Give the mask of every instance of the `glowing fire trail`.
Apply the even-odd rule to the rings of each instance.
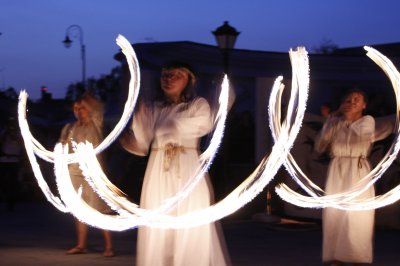
[[[288,159],[285,163],[290,174],[298,181],[298,175],[302,175],[304,179],[308,180],[308,186],[300,182],[297,183],[306,190],[311,197],[302,195],[294,191],[284,184],[280,184],[276,189],[277,193],[286,201],[295,205],[302,207],[314,208],[333,207],[348,210],[362,210],[379,208],[394,203],[400,199],[400,185],[399,185],[383,195],[376,196],[372,198],[359,200],[355,198],[374,184],[388,168],[396,157],[400,148],[400,132],[399,119],[400,101],[399,97],[400,93],[400,74],[391,61],[376,50],[370,47],[364,47],[367,51],[367,55],[383,70],[391,81],[395,93],[397,106],[396,119],[396,137],[388,152],[380,162],[368,175],[363,178],[346,192],[325,196],[318,196],[313,193],[311,186],[321,191],[323,191],[310,181],[302,172],[298,173],[291,167],[293,166],[298,169],[296,163],[292,157],[288,157]]]
[[[26,109],[27,93],[23,91],[19,95],[18,114],[19,123],[26,150],[39,186],[47,199],[58,209],[64,212],[68,212],[61,200],[52,193],[43,177],[38,163],[34,154],[43,159],[49,162],[54,162],[54,153],[47,150],[32,136],[26,118]],[[131,74],[131,79],[129,85],[129,89],[128,98],[121,118],[114,129],[111,132],[96,149],[97,154],[109,146],[121,132],[131,116],[138,96],[140,83],[140,72],[137,58],[130,43],[120,34],[117,39],[117,44],[121,47],[122,51],[127,57],[128,64]],[[73,153],[66,156],[68,163],[76,162],[76,155]],[[112,185],[111,187],[117,194],[120,193],[119,189]]]
[[[190,191],[202,177],[209,167],[216,153],[222,138],[225,124],[228,106],[228,98],[229,82],[225,76],[219,100],[220,104],[215,120],[216,128],[211,139],[209,146],[201,156],[202,161],[201,165],[193,176],[189,181],[184,190],[174,197],[166,200],[164,204],[160,207],[160,211],[164,212],[174,207],[178,202],[188,195]],[[121,119],[114,129],[109,135],[95,150],[96,154],[104,149],[113,142],[123,129],[129,119],[134,108],[139,90],[140,80],[140,73],[137,59],[132,47],[128,41],[120,35],[117,39],[117,43],[121,48],[127,59],[131,76],[128,99]],[[55,157],[54,153],[47,151],[31,134],[26,119],[26,106],[27,94],[23,91],[20,96],[19,108],[21,129],[25,130],[23,136],[29,154],[33,154],[30,158],[32,165],[38,165],[34,153],[43,159],[49,162],[53,162]],[[137,205],[128,201],[125,197],[120,196],[122,193],[103,175],[98,185],[95,181],[88,181],[97,193],[110,195],[111,200],[107,200],[107,196],[102,196],[111,206],[115,205],[113,201],[123,205],[131,207]],[[41,187],[43,192],[54,205],[61,205],[57,208],[67,211],[61,202],[59,198],[54,196],[51,192],[43,178],[39,167],[35,167],[35,174]],[[74,153],[62,156],[69,163],[77,162],[77,155]],[[101,185],[106,182],[105,188],[103,185],[103,191],[98,191],[97,187]]]
[[[28,125],[26,122],[26,99],[27,95],[25,91],[20,92],[20,99],[18,107],[18,119],[22,137],[24,140],[28,158],[29,159],[35,176],[37,180],[38,184],[41,189],[47,200],[51,203],[59,210],[63,212],[68,212],[67,207],[63,204],[61,200],[52,193],[45,180],[41,172],[40,167],[36,159],[34,152],[33,144],[30,140],[31,137]]]
[[[30,135],[30,139],[34,145],[26,145],[35,149],[35,153],[51,161],[56,159],[56,165],[57,179],[70,180],[66,165],[71,162],[76,161],[77,156],[82,156],[80,161],[82,169],[97,191],[112,206],[119,211],[119,215],[115,216],[103,215],[92,209],[88,212],[94,214],[96,218],[84,216],[82,212],[88,211],[88,207],[74,190],[65,193],[60,191],[71,210],[78,218],[94,226],[116,230],[122,230],[144,224],[152,226],[168,228],[176,228],[194,226],[217,220],[237,210],[257,195],[270,181],[289,154],[289,150],[299,130],[305,110],[309,79],[308,66],[308,59],[304,49],[300,49],[296,52],[290,52],[293,67],[292,92],[287,113],[287,120],[280,126],[281,117],[280,104],[283,87],[281,83],[282,77],[278,78],[274,85],[271,95],[269,107],[270,126],[276,139],[276,142],[269,157],[266,156],[254,172],[237,188],[223,200],[208,208],[189,213],[178,217],[166,215],[162,213],[173,206],[187,195],[195,184],[196,178],[201,178],[200,174],[196,175],[183,191],[174,198],[170,198],[156,211],[140,209],[137,205],[129,202],[124,198],[110,192],[110,184],[106,183],[107,179],[101,170],[92,172],[97,166],[91,164],[88,154],[92,154],[94,159],[98,149],[91,150],[82,144],[77,145],[76,155],[65,154],[55,158],[53,153],[45,152],[43,147]],[[338,198],[327,199],[332,204],[355,204],[359,206],[360,202],[354,199],[354,194],[345,193]],[[210,145],[204,154],[204,158],[211,158],[204,163],[211,163],[215,144],[219,145],[218,137],[213,137]],[[315,189],[319,193],[320,189],[311,183],[301,186],[309,189],[311,195]],[[356,193],[360,193],[358,188],[362,189],[373,184],[366,181],[359,184]],[[218,129],[222,122],[222,130],[227,113],[223,113],[216,127]],[[138,65],[130,65],[130,71],[138,70]],[[118,129],[114,129],[115,137],[109,139],[111,143],[119,133]],[[124,111],[134,110],[126,104]],[[396,78],[394,83],[398,83],[398,73],[396,70]],[[389,69],[386,73],[393,76],[393,72]],[[390,199],[396,199],[396,197],[386,197],[386,202]],[[59,199],[49,198],[58,204]],[[198,174],[204,170],[198,168]],[[76,200],[68,200],[69,196]],[[361,202],[366,204],[372,200]],[[133,49],[128,42],[129,49]],[[392,195],[396,195],[395,188]],[[26,118],[22,115],[20,120]],[[29,137],[26,133],[24,139]],[[129,120],[130,113],[125,123]],[[22,104],[22,110],[26,107]],[[62,190],[64,185],[59,186]],[[399,149],[397,144],[395,150]],[[69,186],[65,185],[68,191]],[[104,149],[109,143],[104,145]],[[62,180],[59,184],[64,184]],[[223,130],[220,136],[222,138]]]
[[[121,35],[119,35],[116,40],[117,44],[120,46],[121,50],[127,58],[128,66],[131,74],[131,78],[129,84],[129,89],[128,96],[121,118],[113,130],[109,134],[95,149],[96,154],[100,153],[110,145],[120,134],[128,122],[135,107],[140,88],[140,69],[137,57],[131,45],[127,39]],[[45,160],[52,163],[54,162],[54,153],[45,149],[31,134],[26,119],[26,115],[23,115],[19,122],[27,125],[23,127],[28,129],[25,135],[24,142],[33,142],[33,149],[36,155]],[[19,105],[22,105],[19,112],[25,113],[26,107],[27,94],[25,93],[20,94]],[[76,155],[72,153],[67,156],[68,163],[76,162]]]
[[[107,220],[112,219],[111,223],[107,225],[98,217],[94,219],[86,217],[82,213],[79,208],[71,208],[71,212],[78,218],[94,226],[113,230],[117,227],[121,230],[143,224],[150,226],[164,228],[179,228],[196,226],[214,221],[232,213],[254,198],[257,194],[261,192],[265,186],[273,178],[285,159],[292,144],[299,130],[305,110],[308,88],[308,61],[307,54],[303,48],[296,52],[290,52],[294,74],[290,107],[297,107],[297,112],[293,113],[294,120],[291,116],[283,125],[279,138],[275,144],[269,157],[266,156],[254,172],[237,188],[224,199],[216,204],[207,208],[195,211],[179,216],[173,216],[164,214],[160,212],[142,209],[134,207],[129,209],[124,209],[120,210],[120,215],[116,217],[107,216]],[[78,144],[76,152],[82,154],[80,162],[82,168],[89,178],[93,180],[99,177],[95,177],[101,171],[95,171],[90,167],[85,169],[85,165],[89,165],[91,161],[95,159],[94,153],[90,151],[90,145],[86,145],[82,143]],[[277,111],[276,118],[280,116],[280,107],[275,104],[280,101],[281,94],[283,89],[281,76],[276,80],[271,94],[270,105],[270,111],[273,112]],[[68,172],[65,168],[62,172],[62,176],[67,176]],[[64,195],[66,196],[75,193],[73,190]],[[130,214],[126,214],[128,210]]]

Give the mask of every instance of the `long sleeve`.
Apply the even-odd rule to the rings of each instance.
[[[375,132],[375,121],[373,117],[368,115],[369,116],[364,116],[360,122],[361,123],[356,123],[355,127],[350,127],[353,129],[353,133],[357,135],[360,141],[365,142],[370,142],[370,143],[374,142]]]
[[[190,138],[196,138],[201,137],[209,133],[212,127],[210,107],[207,101],[203,98],[198,98],[194,102],[190,108],[189,116],[181,117],[178,116],[178,119],[175,120],[176,124],[177,130],[181,132],[185,137]]]
[[[326,151],[328,147],[331,143],[335,133],[337,124],[339,122],[337,117],[329,117],[324,124],[322,129],[315,139],[314,149],[318,152],[321,153]]]
[[[131,133],[127,142],[123,146],[127,151],[140,156],[146,156],[148,153],[150,145],[154,137],[154,109],[142,104],[139,107],[138,111],[134,114],[131,126]]]
[[[178,136],[182,139],[192,139],[201,137],[209,133],[212,127],[210,107],[207,101],[203,98],[197,98],[188,107],[181,110],[181,108],[176,108],[172,111],[168,115],[163,121],[158,121],[158,126],[155,134],[160,138],[164,139],[167,142],[176,142]]]

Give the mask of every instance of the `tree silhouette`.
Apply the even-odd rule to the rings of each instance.
[[[0,91],[1,97],[13,100],[17,100],[18,99],[18,95],[15,90],[15,88],[11,87],[10,87],[4,91]]]
[[[319,54],[323,54],[328,55],[334,53],[339,47],[330,39],[326,39],[324,38],[321,42],[319,46],[317,47],[312,48],[313,52]]]
[[[70,84],[67,89],[65,99],[72,101],[79,97],[87,90],[92,91],[90,92],[99,97],[102,101],[106,101],[109,98],[110,94],[116,93],[119,90],[121,81],[121,67],[117,66],[112,69],[110,73],[106,75],[102,75],[99,79],[91,78],[87,79],[87,87],[86,89],[83,87],[81,82]]]

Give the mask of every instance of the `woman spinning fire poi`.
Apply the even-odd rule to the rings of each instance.
[[[201,137],[209,133],[212,128],[212,116],[209,104],[204,98],[194,96],[194,87],[197,79],[190,67],[184,63],[174,62],[163,67],[161,77],[161,97],[151,106],[141,103],[133,119],[130,138],[122,138],[121,143],[129,151],[137,155],[144,156],[150,151],[150,155],[143,183],[140,206],[147,209],[154,209],[160,206],[164,200],[179,192],[193,174],[199,164],[199,142]],[[139,227],[137,247],[137,265],[225,265],[229,263],[224,250],[224,239],[220,238],[216,225],[212,223],[192,228],[176,229],[159,229],[147,227]],[[209,183],[209,179],[206,175],[195,187],[187,198],[182,201],[169,214],[180,215],[210,206],[212,202],[212,189]]]
[[[362,91],[354,90],[345,95],[338,111],[330,116],[325,123],[321,132],[316,141],[316,150],[320,152],[327,150],[328,148],[332,159],[329,166],[325,190],[327,195],[343,192],[350,188],[371,171],[370,165],[367,159],[371,146],[374,141],[375,129],[375,121],[373,117],[368,115],[363,115],[367,102],[366,96]],[[323,211],[323,261],[331,261],[335,265],[341,265],[342,262],[355,263],[372,263],[372,243],[374,219],[374,210],[356,211],[347,211],[334,208],[325,208]],[[371,187],[357,198],[359,199],[373,197],[375,193],[373,187]]]

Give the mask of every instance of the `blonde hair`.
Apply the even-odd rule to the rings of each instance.
[[[188,77],[188,82],[182,93],[182,101],[185,102],[189,102],[193,100],[196,96],[195,88],[196,84],[196,76],[193,70],[189,64],[183,62],[177,61],[171,61],[166,64],[162,67],[162,71],[167,70],[172,70],[176,69],[184,72],[187,73]],[[163,102],[167,102],[164,94],[161,89],[160,87],[159,89],[157,97],[156,95],[156,100]]]
[[[104,107],[103,103],[95,97],[92,93],[88,92],[86,92],[79,98],[74,102],[74,104],[79,103],[83,105],[89,111],[91,119],[97,128],[101,129],[103,125]]]

